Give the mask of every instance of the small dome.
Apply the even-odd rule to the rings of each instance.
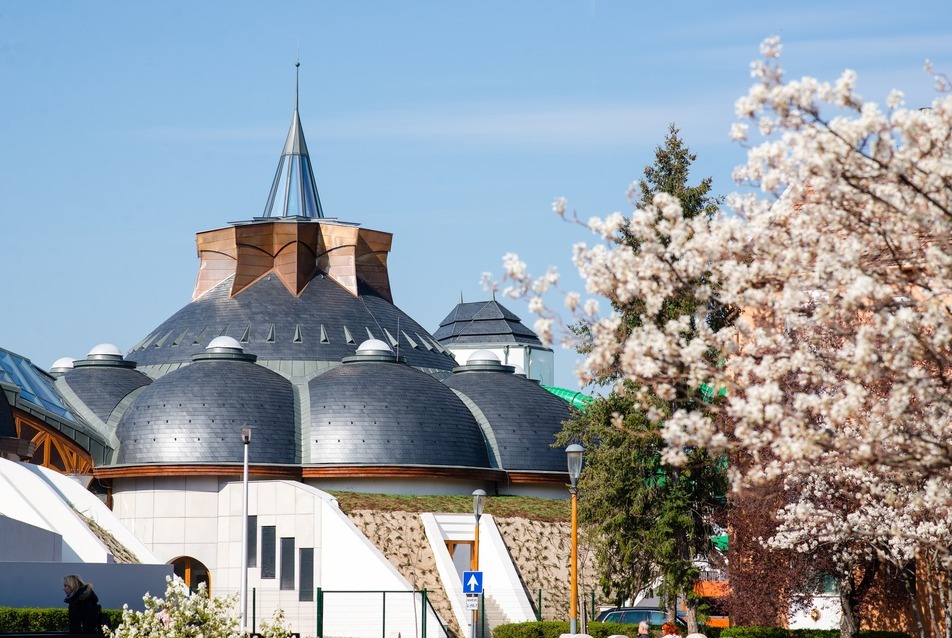
[[[486,350],[477,350],[469,357],[468,362],[474,363],[491,362],[500,363],[499,357],[490,351]]]
[[[310,425],[306,436],[310,443],[305,463],[326,464],[406,465],[490,468],[485,440],[474,416],[456,394],[434,377],[410,366],[394,362],[368,360],[335,367],[309,381]]]
[[[116,345],[109,343],[102,343],[93,347],[87,354],[88,357],[101,356],[105,355],[112,356],[117,356],[121,357],[122,353]]]
[[[526,376],[525,371],[522,366],[515,364],[513,366],[514,369],[513,374],[524,377]]]
[[[51,372],[64,372],[73,368],[74,366],[74,359],[69,357],[63,357],[56,360],[52,365],[50,369]]]
[[[492,433],[491,445],[495,463],[503,469],[511,471],[565,472],[565,453],[560,449],[551,447],[562,427],[562,423],[572,417],[568,403],[545,390],[536,382],[511,374],[512,368],[499,365],[497,370],[487,362],[482,364],[455,368],[453,376],[442,381],[446,386],[465,396],[484,421],[481,425]],[[504,368],[511,372],[506,375]]]
[[[384,342],[378,339],[367,339],[358,346],[357,353],[376,354],[393,354],[392,348]]]
[[[133,465],[242,463],[243,445],[239,431],[246,426],[254,429],[254,437],[250,450],[250,463],[294,463],[300,441],[295,433],[294,398],[291,383],[279,374],[245,359],[212,356],[165,374],[143,390],[121,417],[115,434],[121,442],[115,463]]]
[[[229,336],[219,336],[212,340],[208,345],[206,349],[207,350],[222,348],[234,349],[239,351],[243,351],[243,348],[237,340]]]

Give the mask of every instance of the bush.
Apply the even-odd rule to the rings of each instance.
[[[562,621],[537,621],[529,622],[498,625],[493,631],[493,638],[557,638],[562,634],[569,632],[569,623]],[[637,635],[637,625],[614,623],[606,623],[590,621],[587,625],[589,634],[595,638],[606,638],[611,635],[617,634],[631,636]]]
[[[9,633],[33,633],[64,632],[68,631],[68,608],[18,608],[0,607],[0,632]],[[122,610],[103,610],[110,627],[115,627],[120,623],[122,616]]]
[[[497,626],[493,632],[493,638],[556,638],[563,633],[568,633],[568,623],[556,621],[542,621],[509,624]],[[632,637],[637,635],[638,626],[633,624],[607,623],[591,621],[588,624],[588,633],[595,638],[603,638],[616,634]],[[727,638],[721,633],[729,630],[718,627],[701,626],[699,631],[709,638]],[[742,634],[738,638],[793,638],[785,629],[777,629],[783,633],[772,636],[757,634]],[[658,637],[662,635],[660,626],[651,626],[651,636]],[[904,638],[898,635],[885,635],[867,636],[863,635],[862,638]],[[810,637],[806,636],[797,636],[794,638],[828,638],[825,636]],[[746,630],[751,628],[736,628]],[[832,638],[838,638],[838,631],[837,635]]]
[[[778,627],[731,627],[720,630],[719,638],[839,638],[841,632],[836,629],[827,630],[815,629],[798,629],[790,630]],[[859,631],[860,638],[911,638],[907,633],[901,632],[870,630]],[[712,635],[708,634],[708,638],[716,638]]]
[[[5,607],[0,609],[0,632],[64,632],[68,630],[68,616],[66,608],[45,609],[41,608],[13,608]]]
[[[720,634],[720,638],[789,638],[789,630],[779,627],[729,627],[722,630]]]

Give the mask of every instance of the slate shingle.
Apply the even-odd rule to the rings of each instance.
[[[292,388],[290,382],[278,374],[252,362],[228,360],[200,360],[163,376],[142,392],[120,420],[116,433],[121,442],[117,459],[117,464],[241,463],[243,459],[243,444],[240,437],[240,429],[247,426],[253,429],[249,458],[251,463],[296,463],[298,445],[295,430]]]

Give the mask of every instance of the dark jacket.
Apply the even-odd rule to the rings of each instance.
[[[76,634],[101,634],[100,615],[100,608],[97,596],[90,585],[86,584],[63,600],[68,604],[69,632]]]

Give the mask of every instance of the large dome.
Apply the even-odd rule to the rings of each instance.
[[[254,356],[236,354],[223,347],[224,352],[199,354],[194,363],[161,377],[142,392],[121,419],[116,433],[120,443],[117,459],[118,465],[193,464],[242,464],[244,451],[240,433],[241,428],[252,428],[254,444],[249,451],[250,462],[257,464],[292,464],[299,461],[297,438],[295,434],[294,401],[291,384],[280,375],[254,363]]]
[[[433,377],[396,360],[393,355],[366,346],[357,356],[346,358],[343,364],[313,379],[308,386],[310,398],[310,425],[306,463],[315,464],[423,465],[429,466],[490,468],[485,440],[473,415],[453,392]]]
[[[158,367],[187,363],[215,337],[226,335],[237,339],[247,349],[257,354],[260,362],[293,361],[326,362],[325,368],[338,364],[342,358],[354,354],[358,344],[368,339],[379,339],[391,345],[399,344],[399,354],[412,366],[431,371],[448,371],[457,364],[450,354],[440,346],[426,330],[397,307],[368,288],[360,288],[360,296],[353,295],[330,277],[317,276],[310,280],[299,296],[292,295],[275,274],[270,274],[231,297],[230,293],[231,279],[224,281],[168,318],[131,350],[127,357],[154,376]]]

